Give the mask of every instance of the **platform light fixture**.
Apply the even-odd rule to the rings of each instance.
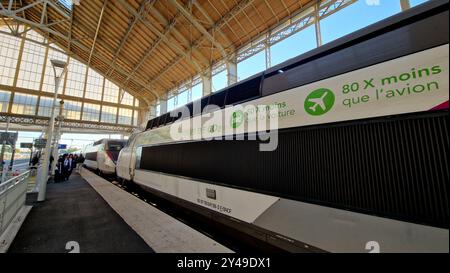
[[[55,89],[52,106],[51,115],[48,126],[46,135],[47,140],[46,144],[45,149],[41,156],[43,162],[41,166],[41,172],[38,180],[39,185],[38,202],[45,201],[46,195],[46,188],[48,180],[48,175],[50,158],[54,127],[55,117],[55,111],[58,92],[59,87],[60,83],[64,76],[67,71],[68,66],[67,62],[62,61],[58,60],[50,60],[53,67],[55,80]],[[59,147],[54,147],[52,148],[56,149]],[[58,160],[55,157],[54,160]]]

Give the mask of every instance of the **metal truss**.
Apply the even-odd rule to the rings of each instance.
[[[248,49],[241,51],[237,56],[237,61],[241,62],[253,56],[271,46],[295,34],[313,24],[314,24],[314,13],[312,12],[294,21],[287,26],[269,35],[264,39],[248,47]]]
[[[223,61],[216,63],[213,67],[211,73],[212,76],[214,76],[218,74],[227,69],[227,66],[225,62]]]
[[[156,8],[152,8],[155,3],[155,1],[148,2],[144,1],[141,6],[137,15],[134,15],[134,20],[129,26],[127,31],[122,40],[120,45],[123,46],[126,40],[137,21],[142,21],[145,25],[149,24],[149,21],[141,16],[142,13],[146,5],[149,5],[148,12],[152,13],[159,20],[165,25],[164,29],[161,36],[150,46],[144,54],[139,63],[135,65],[131,73],[126,77],[125,84],[129,82],[143,64],[144,64],[159,45],[166,40],[169,34],[172,34],[178,38],[183,44],[187,48],[189,48],[189,42],[185,36],[178,31],[175,27],[178,20],[182,17],[182,13],[178,12],[170,21],[163,16]],[[196,48],[189,49],[189,54],[187,55],[183,53],[184,57],[187,57],[196,67],[197,71],[203,71],[203,67],[207,67],[210,63],[206,57]],[[197,53],[196,57],[201,59],[201,63],[195,60],[192,55],[193,51]],[[193,0],[190,0],[185,6],[190,6],[197,2]],[[169,46],[174,47],[170,43]],[[183,9],[185,8],[182,6],[180,7]],[[119,49],[121,48],[119,45]]]
[[[329,16],[342,9],[358,1],[356,0],[327,0],[321,2],[319,10],[319,15],[320,19],[324,19]]]
[[[225,25],[231,21],[234,17],[240,13],[254,2],[254,0],[242,0],[232,9],[226,14],[208,30],[208,33],[213,34],[219,30]],[[183,55],[180,55],[170,63],[163,68],[161,73],[157,76],[149,81],[149,85],[153,85],[164,75],[173,67],[175,66],[185,59]],[[200,46],[207,38],[205,35],[203,35],[188,47],[192,49],[198,49]],[[207,70],[211,69],[208,66]]]
[[[65,129],[71,129],[92,130],[108,132],[115,132],[121,134],[129,134],[137,130],[137,127],[124,125],[102,123],[98,122],[94,122],[74,120],[70,120],[64,119],[61,124],[61,127]],[[49,117],[30,116],[22,115],[17,115],[0,113],[0,123],[7,123],[9,117],[9,122],[15,124],[33,126],[38,126],[44,128],[48,126],[49,122]]]
[[[241,62],[265,50],[270,54],[269,48],[275,44],[282,41],[308,27],[338,11],[356,2],[358,0],[329,0],[325,1],[318,1],[307,6],[298,13],[293,15],[288,19],[281,23],[270,31],[255,39],[249,44],[243,47],[237,51],[236,60],[237,62]],[[227,68],[227,62],[234,53],[228,54],[225,58],[212,65],[211,70],[211,77],[216,75],[226,70]],[[190,89],[190,88],[196,84],[191,80],[181,84],[175,88],[167,92],[167,98],[175,97],[180,93]],[[248,5],[252,2],[249,1],[243,3]],[[233,16],[237,14],[238,10],[237,8]],[[201,79],[201,77],[197,77],[197,79]],[[318,8],[316,7],[319,2]]]
[[[356,2],[358,0],[329,0],[325,1],[321,1],[318,12],[319,16],[320,17],[316,18],[316,13],[313,8],[313,4],[309,5],[306,9],[304,9],[298,14],[293,16],[279,25],[285,25],[283,28],[275,27],[275,31],[271,31],[255,39],[247,45],[239,49],[236,57],[238,62],[241,62],[269,48],[275,44],[282,41],[308,27],[314,24],[317,20],[321,20],[346,7]],[[227,69],[226,63],[223,60],[213,65],[212,76],[216,75]]]
[[[186,91],[188,92],[188,99],[191,100],[192,96],[192,87],[193,87],[201,83],[202,82],[202,78],[199,76],[195,76],[195,77],[188,79],[190,80],[185,81],[180,84],[175,88],[168,91],[167,94],[167,98],[169,99],[177,95]]]
[[[241,62],[253,56],[271,46],[289,37],[314,24],[316,20],[319,21],[348,6],[356,2],[358,0],[330,0],[326,1],[321,1],[318,12],[319,17],[317,19],[315,10],[310,8],[309,12],[298,18],[294,16],[288,21],[286,26],[272,33],[266,34],[264,39],[259,38],[257,42],[248,46],[243,50],[239,50],[237,56],[237,61]]]
[[[242,0],[218,21],[213,24],[209,29],[205,29],[197,19],[192,16],[189,6],[195,5],[195,1],[191,0],[183,6],[176,0],[170,0],[179,12],[174,19],[162,21],[167,23],[163,31],[159,31],[146,19],[142,15],[145,11],[152,12],[156,17],[164,19],[158,11],[152,8],[155,1],[146,0],[137,11],[126,0],[117,0],[120,5],[133,15],[126,33],[121,41],[119,48],[112,51],[115,52],[113,60],[109,65],[107,76],[115,71],[126,76],[126,80],[117,84],[121,87],[127,87],[130,81],[134,81],[155,96],[155,100],[159,98],[156,87],[163,76],[182,61],[187,59],[192,61],[200,75],[209,70],[211,74],[215,75],[227,69],[227,62],[232,58],[238,62],[245,60],[302,30],[313,24],[318,20],[323,19],[357,1],[355,0],[329,0],[315,1],[309,5],[304,7],[301,12],[320,3],[318,11],[303,14],[299,13],[293,15],[287,20],[282,21],[278,27],[269,30],[249,44],[233,52],[228,51],[222,60],[205,69],[204,67],[207,61],[204,56],[200,54],[201,61],[194,60],[191,53],[200,49],[204,41],[208,40],[224,54],[225,52],[223,46],[218,44],[214,37],[216,33],[221,33],[221,28],[227,24],[240,13],[253,4],[254,0]],[[66,22],[72,23],[72,11],[61,5],[55,0],[36,0],[23,7],[17,8],[9,6],[0,5],[0,15],[29,25],[33,28],[38,28],[48,33],[64,39],[78,47],[92,57],[103,58],[98,53],[84,46],[77,39],[72,39],[70,34],[59,33],[51,28],[54,24]],[[115,64],[122,48],[135,25],[138,21],[142,23],[160,38],[148,48],[145,55],[135,67],[131,73],[124,71]],[[139,77],[134,77],[139,68],[151,54],[157,46],[164,42],[177,53],[177,57],[163,68],[158,75],[150,79],[143,79]],[[178,37],[182,35],[174,28],[177,20],[182,16],[186,17],[203,35],[192,43],[182,38],[183,46],[178,45],[168,42],[168,34],[171,32]],[[40,24],[25,18],[24,11],[36,5],[43,5],[41,20]],[[48,7],[54,9],[63,16],[63,20],[56,22],[48,22],[44,20]],[[188,47],[189,51],[184,50],[182,46]],[[280,25],[285,25],[281,30]]]
[[[92,57],[94,56],[99,59],[105,59],[102,53],[101,56],[98,51],[94,52],[93,48],[95,44],[91,47],[87,47],[80,42],[80,39],[74,39],[71,32],[73,21],[73,11],[69,9],[55,0],[35,0],[23,6],[19,6],[7,5],[9,6],[0,5],[0,18],[6,23],[9,21],[4,18],[10,18],[16,23],[26,24],[30,27],[22,32],[17,31],[18,27],[14,27],[7,24],[13,36],[22,37],[25,32],[31,29],[39,29],[49,35],[51,34],[68,42],[69,45],[76,45],[81,50]],[[41,22],[36,22],[26,18],[25,13],[26,10],[37,7],[35,6],[39,6]],[[151,86],[147,85],[144,80],[135,77],[131,79],[141,86],[152,95],[156,99],[160,96],[153,90]],[[48,16],[47,16],[49,8],[56,11],[63,16],[63,19],[58,21],[47,22]],[[54,26],[63,23],[70,24],[70,30],[64,33],[54,30]],[[110,67],[122,75],[127,76],[129,73],[115,64]],[[123,82],[119,82],[106,75],[104,76],[122,88],[126,89],[127,86]],[[149,104],[146,97],[131,90],[128,91],[136,97],[140,97]],[[95,38],[95,34],[92,34],[92,37],[86,37],[90,39]],[[66,54],[70,54],[70,52],[66,52]],[[135,12],[132,13],[136,16]]]
[[[43,6],[42,7],[40,23],[38,24],[34,23],[30,28],[20,32],[16,29],[11,28],[6,19],[4,21],[8,26],[13,34],[19,36],[33,28],[49,28],[56,25],[61,23],[70,22],[71,18],[71,12],[73,12],[57,1],[51,0],[37,0],[27,5],[23,6],[15,7],[11,4],[14,1],[9,1],[9,5],[5,8],[0,2],[0,15],[11,18],[15,19],[20,22],[17,18],[25,19],[25,13],[27,10],[39,5]],[[48,18],[47,14],[49,8],[51,8],[60,14],[64,19],[56,21],[48,22]]]
[[[143,20],[141,16],[140,18],[142,23],[150,30],[154,33],[167,44],[169,48],[171,48],[176,52],[177,52],[186,58],[190,58],[190,54],[186,52],[183,48],[173,43],[171,43],[166,33],[160,31],[150,22],[146,20]],[[122,0],[117,0],[124,8],[134,16],[139,16],[139,15],[131,5],[126,2],[128,1]],[[192,59],[191,60],[198,71],[199,72],[203,71],[202,70],[202,69],[198,62]],[[151,87],[154,85],[145,85]]]
[[[177,0],[169,0],[169,2],[173,5],[182,13],[184,17],[188,19],[194,27],[208,39],[213,45],[219,49],[222,54],[223,57],[225,58],[227,54],[226,53],[224,47],[213,37],[214,33],[212,34],[208,32],[202,24],[198,22],[198,21],[190,11],[186,10],[183,6],[179,4]]]

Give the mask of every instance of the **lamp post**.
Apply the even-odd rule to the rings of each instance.
[[[54,159],[51,165],[51,175],[55,175],[56,166],[59,153],[59,145],[61,138],[61,129],[62,123],[64,120],[64,114],[63,116],[64,110],[64,100],[62,100],[58,103],[60,104],[59,109],[59,114],[56,118],[57,122],[58,121],[56,134],[55,135],[55,139],[53,151],[53,157]]]
[[[46,142],[46,146],[41,155],[41,160],[43,160],[41,167],[41,171],[38,183],[39,185],[38,201],[40,202],[45,200],[46,196],[46,189],[48,177],[49,164],[50,158],[50,153],[53,135],[55,115],[55,110],[57,98],[58,90],[61,81],[63,77],[67,70],[67,63],[63,61],[55,60],[50,60],[53,67],[55,78],[55,90],[52,107],[50,120],[49,121],[49,125],[47,129],[46,136],[47,140]],[[54,147],[55,150],[59,147]],[[53,159],[56,160],[56,158]]]

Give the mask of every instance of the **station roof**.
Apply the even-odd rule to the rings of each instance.
[[[47,5],[33,4],[42,1],[22,0],[22,6],[29,6],[22,12],[26,19],[45,26],[51,40],[110,79],[119,83],[131,93],[148,101],[152,101],[180,83],[194,76],[205,72],[216,62],[233,57],[235,51],[280,23],[286,18],[316,1],[312,0],[153,0],[81,0],[79,5],[69,5],[67,0],[43,1]],[[5,6],[9,1],[2,1]]]

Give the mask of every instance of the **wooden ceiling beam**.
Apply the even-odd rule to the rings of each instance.
[[[95,50],[96,43],[97,41],[98,35],[101,25],[102,22],[105,9],[109,0],[104,0],[103,6],[102,7],[97,25],[95,34],[88,60],[87,65],[89,67],[91,63],[92,57]]]
[[[194,1],[194,5],[206,19],[210,25],[214,25],[214,21],[212,19],[200,4],[198,4],[198,1]],[[234,50],[234,48],[233,44],[229,38],[224,32],[219,29],[218,28],[218,33],[224,38],[229,47],[231,47],[231,50]]]
[[[217,48],[218,48],[222,55],[222,57],[226,57],[228,55],[227,54],[222,44],[219,43],[214,37],[214,31],[212,34],[208,32],[202,24],[198,22],[198,21],[192,13],[184,8],[181,4],[179,4],[177,0],[169,0],[169,2],[173,4],[185,17],[187,19],[196,27],[196,29],[200,31],[203,35],[203,37],[205,37]]]
[[[127,41],[130,35],[137,23],[141,17],[146,11],[147,10],[147,6],[153,7],[157,0],[144,0],[139,8],[138,16],[133,16],[122,39],[115,53],[112,61],[108,69],[106,75],[110,75],[116,62],[118,57]]]
[[[188,39],[175,28],[172,28],[171,32],[173,32],[175,36],[181,40],[185,47],[189,48],[189,43]],[[149,11],[154,14],[164,25],[168,25],[170,20],[166,19],[156,8]],[[202,64],[209,65],[209,61],[199,50],[195,50],[198,54],[202,60]],[[176,14],[172,20],[174,21],[178,21],[182,14],[180,12]],[[189,5],[194,2],[195,4],[195,0],[190,0],[187,5]]]
[[[236,15],[240,13],[246,8],[252,4],[254,0],[243,0],[233,7],[228,13],[221,17],[221,19],[215,23],[209,31],[211,34],[217,29],[221,28],[234,18]],[[153,84],[166,73],[174,66],[184,59],[184,56],[180,56],[176,59],[175,59],[163,69],[159,75],[152,79],[149,83],[151,85]],[[207,37],[203,36],[198,39],[192,44],[191,44],[190,48],[197,48]]]
[[[141,17],[140,18],[141,22],[164,42],[168,45],[168,47],[173,49],[179,53],[180,54],[187,58],[191,57],[190,56],[184,49],[170,42],[167,35],[164,33],[160,31],[150,22]],[[128,4],[125,0],[117,0],[118,2],[134,16],[138,16],[137,12],[135,11],[133,7]],[[198,62],[193,59],[191,59],[193,63],[193,64],[199,72],[202,71],[202,67],[200,66]]]

